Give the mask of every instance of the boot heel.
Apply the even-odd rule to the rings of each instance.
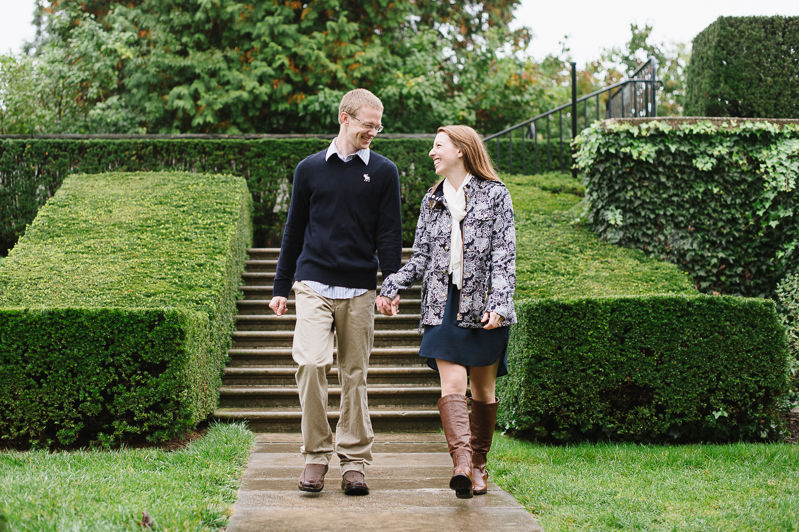
[[[472,484],[472,480],[466,475],[459,474],[452,477],[449,485],[450,489],[454,490],[457,498],[464,499],[468,499],[473,498]]]

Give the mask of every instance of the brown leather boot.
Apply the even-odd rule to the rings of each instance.
[[[455,490],[457,498],[472,498],[472,455],[469,416],[466,395],[453,394],[440,398],[437,403],[454,468],[449,488]]]
[[[471,442],[473,462],[472,470],[473,490],[474,495],[481,495],[487,493],[487,484],[488,474],[486,470],[487,456],[490,450],[496,422],[498,401],[495,397],[495,402],[491,403],[482,402],[472,399],[471,424]]]

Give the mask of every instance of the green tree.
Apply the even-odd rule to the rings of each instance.
[[[524,55],[531,34],[527,29],[508,30],[518,0],[440,2],[431,0],[323,0],[258,2],[239,0],[88,0],[78,3],[61,0],[39,0],[37,12],[38,35],[31,47],[40,58],[53,49],[72,58],[64,63],[83,76],[72,101],[83,109],[82,128],[88,132],[217,133],[302,132],[328,132],[335,127],[336,110],[342,94],[356,87],[365,87],[380,95],[386,104],[387,132],[429,132],[442,123],[465,122],[487,133],[530,116],[531,106],[550,90],[538,65]]]
[[[117,93],[118,83],[117,66],[124,60],[133,56],[126,44],[133,40],[133,35],[117,27],[106,28],[96,21],[92,15],[78,13],[79,24],[75,19],[56,14],[49,23],[52,30],[61,31],[64,25],[75,25],[62,43],[52,39],[42,42],[35,56],[0,55],[0,134],[69,133],[84,133],[96,131],[135,132],[131,114],[125,110]]]

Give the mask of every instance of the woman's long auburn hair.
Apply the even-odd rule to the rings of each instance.
[[[467,171],[473,175],[488,180],[500,180],[494,168],[488,152],[481,138],[473,128],[463,125],[451,125],[439,127],[436,133],[445,133],[453,143],[463,154],[464,164]]]

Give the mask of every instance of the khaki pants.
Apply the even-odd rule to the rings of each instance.
[[[336,440],[335,451],[340,458],[342,474],[352,469],[364,473],[364,466],[371,463],[371,450],[374,437],[368,409],[367,386],[367,370],[374,337],[374,315],[376,291],[371,291],[352,299],[329,299],[318,294],[301,282],[295,282],[293,286],[295,293],[297,318],[293,346],[293,359],[299,365],[296,375],[302,411],[301,427],[303,438],[302,453],[307,463],[328,465],[334,451],[332,437],[327,417],[328,388],[326,374],[330,371],[333,362],[334,330],[337,340],[337,364],[341,395],[340,416],[336,428]]]

